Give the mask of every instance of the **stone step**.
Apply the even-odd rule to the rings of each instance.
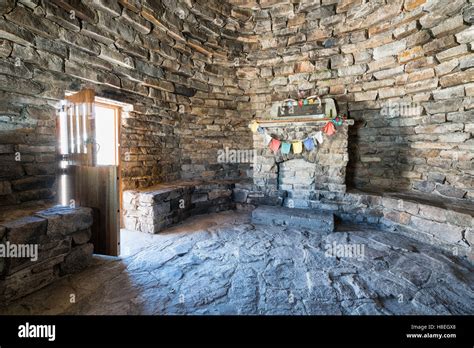
[[[334,215],[330,212],[324,211],[317,211],[305,209],[291,208],[276,206],[266,206],[262,205],[253,210],[252,215],[252,222],[256,224],[264,224],[302,228],[317,231],[332,232],[334,229]]]

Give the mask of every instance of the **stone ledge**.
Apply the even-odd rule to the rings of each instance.
[[[326,232],[332,232],[334,229],[334,215],[330,212],[316,212],[304,209],[296,209],[282,207],[268,206],[260,206],[252,211],[252,222],[256,224],[262,224],[293,227]]]
[[[396,192],[365,192],[357,190],[346,192],[313,191],[309,199],[296,199],[286,197],[286,192],[279,192],[277,200],[268,192],[259,191],[251,185],[237,187],[234,191],[234,197],[238,198],[239,207],[267,205],[282,206],[292,199],[294,208],[304,208],[308,211],[327,211],[333,214],[339,221],[348,222],[376,224],[389,231],[411,237],[468,258],[474,262],[474,208],[471,204],[457,200],[450,200],[410,193]]]
[[[67,207],[56,206],[51,208],[33,213],[28,210],[31,215],[25,216],[25,211],[16,213],[12,209],[11,214],[12,218],[6,222],[0,223],[0,244],[9,245],[37,245],[37,254],[36,260],[31,257],[0,257],[0,302],[6,302],[24,296],[49,284],[64,275],[78,271],[86,267],[92,258],[93,246],[89,241],[91,237],[91,228],[93,221],[91,208],[78,208],[74,209]]]

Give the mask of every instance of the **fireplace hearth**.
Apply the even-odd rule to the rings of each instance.
[[[353,124],[353,120],[344,120],[342,125],[337,127],[335,135],[329,136],[324,134],[322,144],[317,144],[316,149],[312,151],[304,151],[300,154],[283,154],[279,151],[275,153],[269,149],[261,135],[257,133],[253,135],[253,146],[258,156],[253,166],[253,182],[255,189],[271,196],[275,195],[275,191],[283,197],[282,204],[287,207],[300,208],[311,208],[311,200],[315,200],[321,191],[345,193],[346,189],[346,167],[349,159],[348,152],[348,127]],[[259,121],[259,125],[275,138],[284,141],[288,139],[303,139],[321,130],[326,124],[328,120],[320,120],[300,121],[296,120],[291,122],[285,121],[280,122],[272,121]]]

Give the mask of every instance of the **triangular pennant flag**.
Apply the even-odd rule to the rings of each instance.
[[[307,151],[311,151],[314,150],[315,146],[314,141],[312,138],[306,138],[303,143],[305,148]]]
[[[321,131],[318,131],[314,136],[314,137],[319,144],[322,144],[324,139],[323,140],[323,135]]]
[[[291,143],[285,142],[283,142],[281,146],[281,153],[284,154],[289,154],[291,147]]]
[[[335,127],[333,123],[329,121],[323,128],[323,132],[330,136],[336,133]]]
[[[279,150],[281,143],[281,141],[273,138],[270,143],[269,146],[271,150],[275,153]]]
[[[297,142],[293,142],[292,144],[293,152],[294,154],[298,154],[302,153],[302,143],[298,141]]]
[[[272,140],[272,138],[269,134],[265,133],[264,136],[264,143],[267,147],[269,145]]]
[[[259,127],[258,123],[255,121],[253,121],[249,126],[249,127],[253,133],[257,132],[257,131]]]

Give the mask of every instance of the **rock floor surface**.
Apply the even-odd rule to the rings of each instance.
[[[129,231],[122,231],[123,256],[119,258],[97,256],[90,267],[79,273],[60,280],[1,309],[0,314],[148,314],[152,315],[173,314],[240,314],[293,315],[438,314],[474,314],[474,264],[409,238],[367,226],[339,226],[335,232],[329,234],[310,230],[250,224],[250,214],[243,212],[225,212],[194,217],[183,224],[158,235],[150,235]]]

